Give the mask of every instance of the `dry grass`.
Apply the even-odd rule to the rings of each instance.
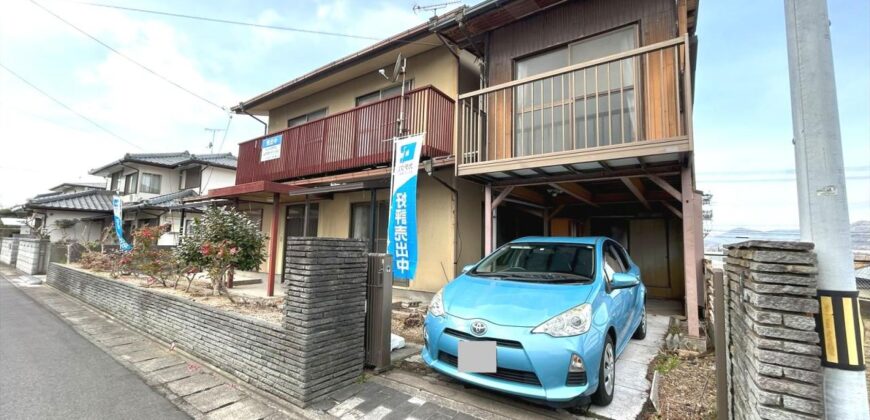
[[[641,417],[645,419],[711,419],[716,418],[715,369],[715,354],[699,354],[691,352],[680,353],[660,353],[650,365],[650,378],[653,371],[658,371],[660,376],[659,401],[659,413],[655,413],[650,405],[646,411]]]
[[[422,322],[425,315],[425,308],[405,309],[403,310],[394,308],[392,312],[391,327],[391,332],[402,337],[408,342],[423,345],[423,329]]]

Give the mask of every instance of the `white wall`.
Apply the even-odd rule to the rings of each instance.
[[[98,241],[101,236],[103,227],[108,225],[102,220],[86,221],[81,219],[85,218],[102,217],[108,218],[110,216],[105,213],[83,212],[52,210],[44,210],[35,214],[35,217],[43,218],[43,225],[50,233],[50,239],[53,243],[65,240],[72,240],[80,242]],[[75,220],[79,220],[76,224],[68,228],[61,228],[56,225],[57,220]]]
[[[201,181],[201,188],[200,195],[207,195],[209,190],[235,185],[235,170],[222,168],[209,167],[205,167],[202,172]]]

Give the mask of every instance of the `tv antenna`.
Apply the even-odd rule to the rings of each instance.
[[[392,73],[388,76],[383,68],[379,69],[379,74],[389,81],[395,83],[401,75],[401,86],[400,107],[399,116],[397,122],[397,127],[398,135],[401,136],[404,132],[403,122],[404,120],[404,108],[406,81],[405,79],[407,63],[407,59],[399,52]]]
[[[212,133],[212,138],[208,146],[209,150],[209,153],[213,153],[213,149],[215,137],[216,133],[224,131],[224,129],[218,128],[205,128],[205,131],[208,131]]]
[[[438,13],[438,9],[446,8],[448,6],[461,3],[461,1],[451,1],[442,3],[426,5],[415,4],[412,9],[416,15],[418,12],[432,12],[433,17],[437,17]]]

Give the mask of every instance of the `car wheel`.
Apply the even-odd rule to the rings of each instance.
[[[641,322],[637,329],[634,333],[632,337],[633,339],[642,340],[646,337],[647,329],[647,315],[644,307],[642,314]]]
[[[599,406],[606,406],[612,401],[615,387],[615,364],[616,360],[614,347],[612,338],[607,334],[599,369],[599,375],[598,387],[596,391],[592,396],[592,402]]]

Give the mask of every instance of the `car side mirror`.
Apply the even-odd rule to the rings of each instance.
[[[462,273],[465,273],[469,271],[474,268],[475,264],[471,264],[464,266],[462,269]]]
[[[618,289],[634,287],[640,284],[638,277],[631,274],[625,273],[614,273],[611,280],[610,284],[612,289]]]

